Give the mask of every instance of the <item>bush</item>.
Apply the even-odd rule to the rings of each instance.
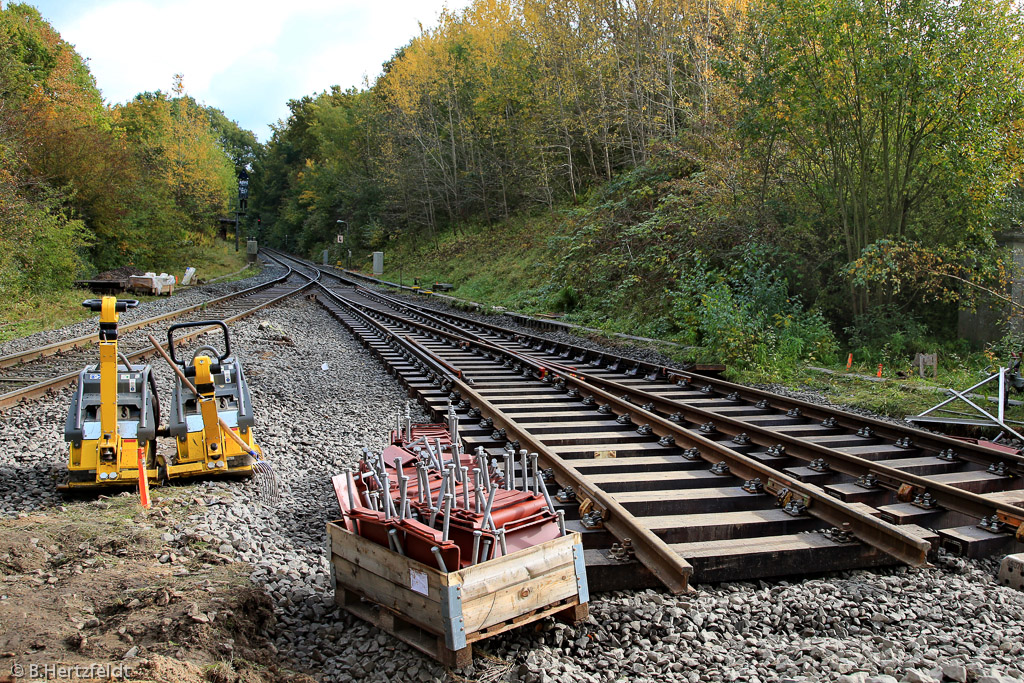
[[[69,217],[62,203],[62,198],[56,191],[40,190],[38,198],[31,199],[15,191],[10,183],[0,183],[0,292],[22,292],[30,290],[44,292],[69,288],[76,276],[83,268],[82,252],[88,241],[87,232],[82,222]]]
[[[888,366],[901,366],[907,364],[917,352],[933,352],[937,344],[929,335],[928,327],[911,313],[890,305],[874,307],[866,313],[855,316],[852,325],[843,331],[849,336],[850,345],[856,361],[871,364],[880,362]]]
[[[788,296],[788,281],[771,262],[767,254],[757,247],[748,247],[730,273],[711,268],[698,258],[686,267],[675,291],[670,292],[675,322],[682,328],[684,340],[701,348],[703,356],[736,366],[760,371],[770,376],[791,369],[799,362],[833,358],[838,347],[834,336],[820,312],[804,310],[799,298]]]

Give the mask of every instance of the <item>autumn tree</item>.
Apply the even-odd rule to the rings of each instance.
[[[1024,18],[1016,4],[1008,0],[770,0],[758,14],[753,32],[754,68],[747,85],[750,129],[758,142],[765,177],[776,176],[782,186],[796,188],[793,199],[819,223],[825,241],[834,243],[843,259],[851,263],[876,240],[905,238],[943,245],[991,243],[990,220],[1017,176],[1024,75]],[[855,309],[862,312],[869,303],[867,288],[858,289]]]

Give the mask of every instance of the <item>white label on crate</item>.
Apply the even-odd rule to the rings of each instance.
[[[410,587],[413,591],[423,595],[428,595],[428,573],[412,568],[410,568]]]

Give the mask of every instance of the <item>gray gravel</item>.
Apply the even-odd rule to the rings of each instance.
[[[1024,679],[1024,593],[995,584],[993,562],[963,562],[921,570],[858,571],[794,582],[736,583],[702,587],[690,596],[673,596],[655,591],[617,592],[594,597],[588,622],[574,628],[551,622],[499,635],[480,644],[474,666],[450,676],[434,662],[334,607],[326,555],[324,524],[337,513],[328,478],[356,460],[359,446],[383,447],[392,414],[405,400],[404,390],[336,322],[314,304],[300,298],[233,325],[234,340],[250,380],[257,417],[257,438],[278,474],[283,501],[272,510],[253,503],[255,487],[249,482],[209,482],[176,489],[184,508],[163,539],[189,557],[189,542],[203,541],[234,561],[250,564],[253,581],[267,589],[280,617],[274,640],[279,655],[326,681],[425,681],[449,679],[491,681],[842,681],[850,683],[928,682],[946,680],[1007,683]],[[63,465],[62,426],[70,389],[30,404],[0,411],[0,511],[19,512],[56,503],[49,470]],[[159,368],[164,397],[170,373]],[[176,562],[169,552],[161,561]]]
[[[281,276],[286,272],[284,268],[273,262],[267,262],[262,268],[259,273],[251,277],[226,283],[216,283],[177,290],[173,295],[143,302],[136,308],[121,314],[120,321],[125,324],[166,313],[258,285]],[[0,343],[0,356],[16,353],[36,347],[67,340],[96,332],[98,322],[98,315],[60,329],[43,331],[24,337]]]

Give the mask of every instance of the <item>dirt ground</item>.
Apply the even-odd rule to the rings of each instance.
[[[267,636],[275,621],[269,598],[250,583],[246,564],[236,564],[196,538],[167,544],[166,530],[189,507],[204,504],[181,490],[160,494],[149,511],[141,509],[134,494],[70,503],[53,511],[0,522],[0,683],[35,680],[124,680],[175,683],[308,683],[312,678],[277,666],[277,652]]]

